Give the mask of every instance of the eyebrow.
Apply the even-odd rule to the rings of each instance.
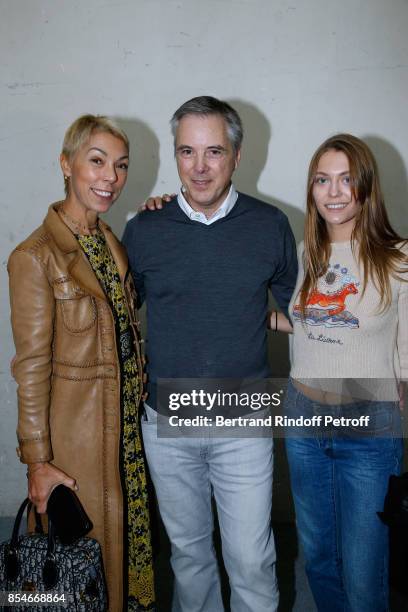
[[[316,171],[316,175],[330,176],[331,175],[322,171]],[[339,172],[339,176],[345,175],[346,174],[350,174],[350,173],[349,169],[348,171],[344,171],[340,173]]]
[[[97,151],[107,157],[108,154],[103,150],[97,147],[91,147],[88,151],[88,153],[94,150]],[[128,159],[129,157],[128,153],[127,155],[121,156],[117,161],[124,159]]]
[[[227,149],[221,145],[210,145],[206,147],[206,150],[211,149],[215,149],[219,150],[226,151]],[[186,145],[182,144],[178,146],[177,145],[176,151],[178,151],[185,148],[192,149],[194,149],[194,147],[190,145]]]

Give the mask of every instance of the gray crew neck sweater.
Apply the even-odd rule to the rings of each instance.
[[[156,382],[158,378],[263,378],[270,375],[267,359],[266,326],[268,289],[270,289],[282,310],[287,314],[288,305],[296,282],[297,266],[295,241],[286,216],[275,207],[240,193],[236,204],[227,216],[208,226],[189,219],[180,208],[175,198],[161,210],[142,212],[127,223],[123,238],[139,298],[139,307],[146,299],[147,307],[148,404],[154,408],[156,404]]]

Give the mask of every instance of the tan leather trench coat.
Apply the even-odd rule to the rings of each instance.
[[[109,610],[116,612],[122,610],[123,534],[123,503],[119,466],[120,416],[120,378],[113,317],[106,297],[87,259],[74,236],[64,223],[52,204],[42,225],[12,252],[8,264],[10,283],[11,316],[16,352],[14,372],[18,387],[18,453],[22,462],[50,461],[76,480],[79,487],[79,496],[94,525],[94,529],[89,535],[98,539],[102,547],[110,601]],[[135,304],[135,295],[125,250],[107,225],[100,220],[100,225],[117,266],[127,300],[137,351],[140,373],[142,369]]]

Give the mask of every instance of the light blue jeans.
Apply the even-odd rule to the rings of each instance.
[[[171,543],[171,563],[175,577],[175,586],[172,612],[223,612],[219,573],[213,545],[213,521],[211,501],[212,493],[215,498],[222,542],[222,553],[231,588],[231,612],[274,612],[278,607],[278,593],[275,571],[276,554],[271,524],[273,449],[273,438],[220,438],[213,435],[210,428],[200,437],[157,438],[157,413],[148,406],[141,422],[146,455],[159,506],[160,513]]]
[[[308,580],[319,612],[385,612],[388,608],[388,529],[376,515],[382,509],[390,475],[400,473],[403,448],[398,405],[393,402],[364,402],[334,407],[312,401],[301,393],[290,382],[286,398],[285,415],[291,417],[321,415],[348,416],[370,415],[369,428],[363,427],[365,436],[350,430],[339,436],[338,432],[318,431],[305,437],[306,430],[300,431],[301,437],[296,437],[289,431],[286,446],[299,535],[304,551]]]

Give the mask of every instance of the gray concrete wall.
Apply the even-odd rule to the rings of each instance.
[[[306,167],[313,150],[326,136],[342,129],[366,138],[379,158],[390,214],[400,231],[408,234],[407,203],[407,177],[408,147],[406,110],[408,95],[408,3],[404,0],[223,0],[85,0],[0,0],[0,187],[1,311],[0,330],[1,346],[0,515],[12,514],[25,491],[25,475],[15,455],[16,395],[8,364],[14,351],[9,324],[6,260],[11,249],[40,223],[49,203],[62,197],[63,185],[58,160],[64,130],[78,115],[87,112],[110,114],[120,120],[130,136],[133,151],[128,189],[108,218],[120,235],[128,212],[151,193],[176,190],[178,186],[168,122],[171,114],[183,101],[198,94],[211,94],[231,101],[243,115],[246,131],[242,162],[236,178],[237,187],[270,202],[277,203],[289,216],[299,239],[302,228]],[[286,369],[286,341],[273,339],[273,358],[280,372]]]

